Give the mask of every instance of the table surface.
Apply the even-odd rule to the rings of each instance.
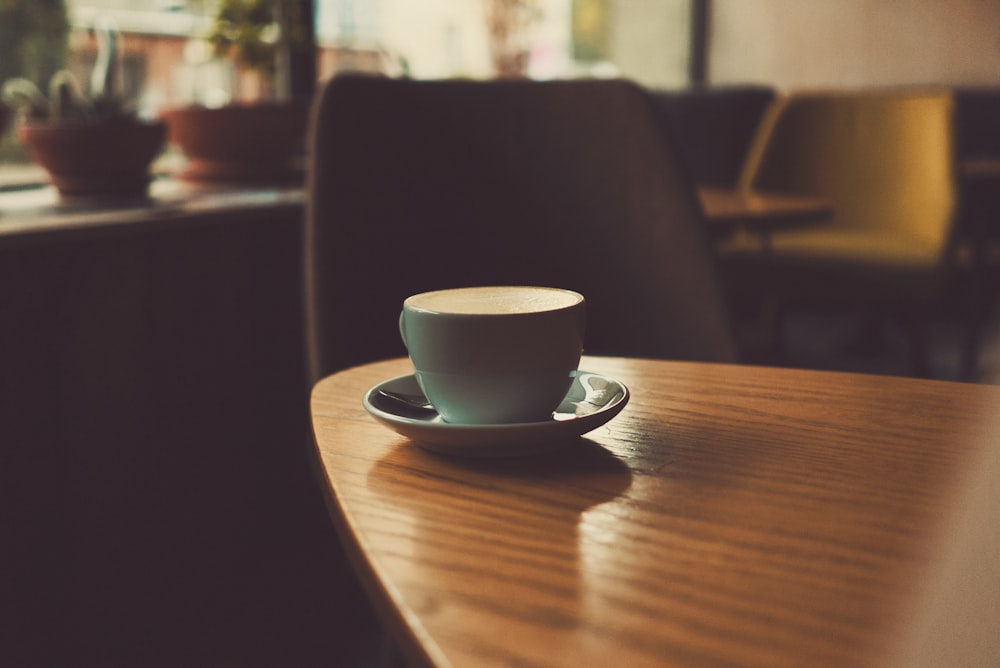
[[[382,380],[412,372],[407,359],[361,366],[321,380],[313,390],[311,409],[317,447],[329,486],[331,514],[363,581],[405,655],[413,664],[570,666],[591,665],[852,665],[880,663],[900,636],[908,602],[913,599],[964,467],[986,441],[1000,398],[1000,387],[890,377],[743,366],[585,357],[581,368],[615,377],[630,386],[631,402],[617,418],[573,444],[548,455],[506,460],[472,460],[432,454],[374,421],[361,407],[362,393]]]
[[[729,232],[740,226],[746,227],[752,231],[767,231],[818,223],[830,218],[833,212],[833,203],[823,198],[795,194],[760,191],[745,191],[704,186],[698,186],[698,194],[706,220],[714,231]]]

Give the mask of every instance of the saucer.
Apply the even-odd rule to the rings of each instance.
[[[531,454],[548,450],[563,444],[605,424],[623,410],[629,399],[629,391],[622,382],[595,373],[579,371],[568,393],[549,420],[537,422],[502,424],[459,424],[445,422],[433,409],[411,408],[382,394],[409,395],[423,400],[423,394],[414,375],[401,376],[381,383],[370,389],[363,398],[363,406],[378,421],[397,432],[412,439],[429,450],[450,455],[489,457]]]

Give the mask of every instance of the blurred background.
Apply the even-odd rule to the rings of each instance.
[[[882,2],[872,0],[571,0],[317,0],[298,3],[302,10],[289,18],[302,24],[288,29],[312,31],[317,49],[315,76],[319,82],[343,71],[381,72],[423,78],[467,77],[484,78],[496,76],[498,44],[518,53],[521,71],[529,77],[624,76],[652,88],[678,88],[694,84],[764,83],[779,88],[931,84],[984,85],[1000,83],[1000,0],[977,0]],[[43,82],[64,63],[83,76],[93,64],[97,50],[90,30],[100,14],[112,14],[124,36],[126,90],[149,116],[167,107],[197,101],[218,105],[239,94],[238,73],[233,61],[214,57],[207,43],[221,0],[7,0],[0,9],[0,80],[22,75]],[[69,33],[68,53],[61,35]]]
[[[216,189],[170,176],[178,148],[170,144],[153,168],[153,195],[146,200],[63,202],[15,137],[19,122],[9,115],[0,142],[0,437],[0,509],[4,540],[0,542],[0,666],[371,665],[370,654],[381,650],[376,625],[341,550],[309,464],[313,456],[303,369],[302,262],[303,181]],[[1000,0],[279,0],[0,0],[0,83],[23,76],[45,92],[54,73],[66,68],[87,83],[101,52],[93,27],[109,16],[120,33],[117,56],[122,94],[144,120],[194,105],[223,108],[233,102],[309,98],[321,83],[341,73],[356,72],[418,79],[624,77],[654,91],[683,93],[730,86],[760,86],[772,91],[938,86],[1000,91]],[[842,318],[808,314],[785,322],[784,365],[905,375],[909,370],[902,332],[889,329],[876,349],[851,350],[855,315]],[[963,317],[954,298],[930,322],[930,377],[959,379]],[[979,381],[1000,380],[1000,327],[994,295],[987,349],[981,351]],[[274,124],[256,124],[249,145],[277,132]],[[277,52],[271,72],[261,77],[261,49]],[[276,5],[281,15],[259,18],[258,9]]]
[[[1000,0],[909,0],[905,2],[800,0],[379,0],[294,0],[285,2],[284,31],[304,47],[290,70],[300,90],[342,72],[366,72],[418,78],[484,78],[512,74],[540,79],[585,76],[627,77],[655,89],[678,89],[694,85],[763,84],[779,89],[940,84],[955,86],[985,86],[1000,83]],[[219,57],[209,43],[221,8],[265,4],[254,0],[8,0],[0,6],[0,82],[23,75],[44,89],[52,74],[65,66],[84,82],[95,62],[97,47],[92,28],[100,15],[112,15],[122,34],[123,91],[143,116],[153,117],[166,109],[192,103],[216,106],[260,94],[234,58]],[[0,186],[39,174],[7,131],[0,146]]]
[[[899,3],[874,0],[477,0],[281,0],[278,21],[268,18],[226,37],[235,48],[286,41],[292,45],[284,65],[262,81],[243,60],[214,47],[221,33],[219,20],[227,11],[245,17],[271,4],[270,0],[6,0],[0,7],[0,81],[25,76],[44,90],[53,73],[66,67],[81,81],[87,81],[99,52],[93,29],[101,16],[111,16],[121,33],[121,88],[140,116],[153,119],[168,110],[194,104],[211,107],[271,97],[307,97],[324,81],[342,72],[358,72],[424,79],[518,77],[541,79],[581,77],[625,77],[658,92],[753,85],[781,92],[820,88],[834,89],[941,85],[957,89],[994,88],[1000,84],[1000,0],[908,0]],[[45,182],[45,170],[30,161],[10,122],[0,141],[0,192],[35,187]],[[798,364],[894,373],[902,369],[900,359],[829,362],[829,340],[842,337],[828,322],[791,337],[820,348],[800,351]],[[935,376],[955,377],[955,345],[931,346],[942,354]],[[178,147],[172,143],[157,162],[156,173],[165,174],[181,159]],[[983,364],[992,365],[994,356],[986,350]]]

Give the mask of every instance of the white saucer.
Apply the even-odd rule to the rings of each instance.
[[[432,409],[411,408],[383,394],[407,395],[423,401],[423,395],[414,375],[408,375],[388,380],[370,389],[363,398],[363,406],[377,420],[397,432],[414,440],[427,449],[446,454],[483,457],[521,455],[545,451],[566,443],[606,423],[620,412],[629,401],[629,391],[622,382],[594,373],[579,371],[567,395],[549,421],[506,424],[472,425],[447,423]]]

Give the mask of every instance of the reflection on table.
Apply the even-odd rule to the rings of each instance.
[[[407,360],[392,360],[354,368],[321,380],[313,390],[311,411],[318,450],[329,486],[333,518],[371,595],[410,661],[435,665],[879,665],[893,649],[951,498],[956,494],[960,471],[973,458],[1000,401],[1000,387],[773,368],[590,357],[580,367],[621,380],[631,389],[632,401],[614,421],[548,456],[495,460],[467,459],[435,455],[372,420],[361,407],[361,394],[383,380],[413,372]]]

